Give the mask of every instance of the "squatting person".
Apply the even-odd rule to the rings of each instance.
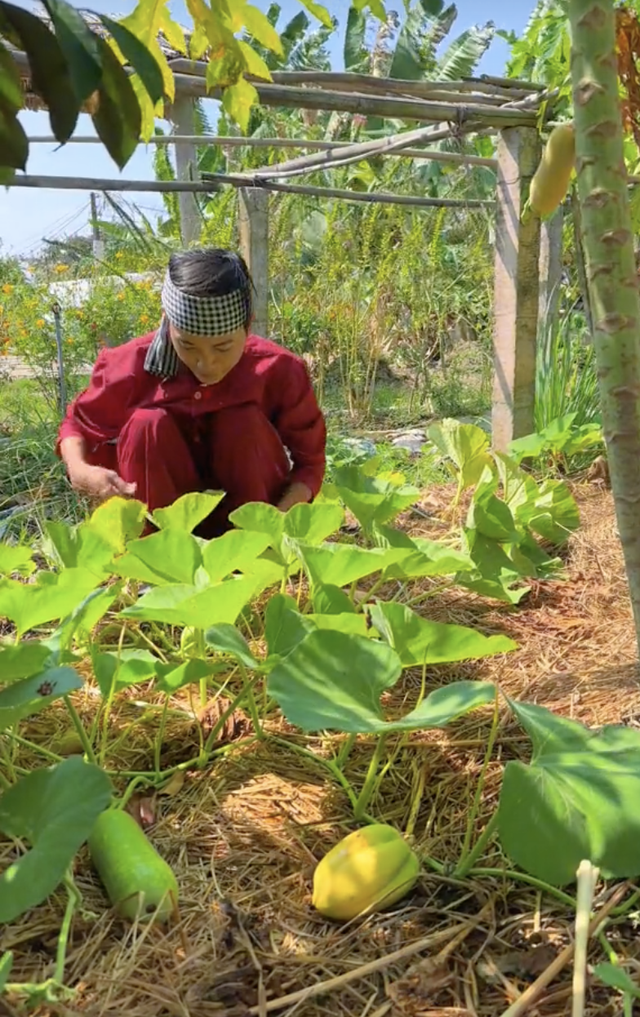
[[[88,388],[73,401],[60,428],[57,445],[73,488],[99,502],[115,495],[138,498],[152,510],[169,505],[186,492],[222,489],[226,497],[197,532],[204,537],[213,537],[228,528],[228,515],[243,503],[268,502],[284,511],[296,504],[312,501],[319,491],[324,476],[326,429],[304,362],[293,353],[250,332],[252,317],[252,283],[245,261],[235,253],[214,248],[172,254],[162,291],[162,320],[158,330],[99,353]]]

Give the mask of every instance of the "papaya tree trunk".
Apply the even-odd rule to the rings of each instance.
[[[623,155],[623,136],[615,50],[615,13],[613,0],[569,0],[572,51],[571,66],[576,136],[576,160],[578,195],[581,207],[584,248],[603,425],[618,526],[624,555],[637,636],[640,647],[640,296],[635,268],[633,239],[627,191],[627,177]]]

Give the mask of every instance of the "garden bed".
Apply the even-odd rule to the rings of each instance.
[[[343,1014],[350,1017],[497,1017],[571,940],[574,910],[557,895],[542,893],[533,884],[499,874],[508,865],[494,843],[480,862],[487,873],[456,881],[446,871],[459,857],[491,727],[491,711],[482,709],[445,729],[390,736],[385,745],[382,776],[368,809],[373,816],[411,834],[419,851],[446,864],[442,873],[425,868],[415,891],[392,911],[341,927],[325,922],[310,906],[310,886],[315,863],[354,823],[350,801],[302,747],[324,756],[346,737],[306,737],[282,720],[272,722],[266,740],[256,743],[247,724],[227,725],[227,742],[206,772],[189,771],[154,798],[132,799],[131,808],[149,822],[152,841],[175,870],[181,890],[180,923],[165,931],[126,926],[111,913],[84,849],[76,861],[75,878],[84,900],[73,921],[64,982],[76,992],[68,1002],[41,1005],[37,1014],[148,1017],[259,1017],[270,1012],[310,1017]],[[512,636],[520,646],[515,652],[470,663],[429,667],[428,688],[464,678],[495,681],[506,696],[540,704],[589,725],[621,722],[635,726],[640,719],[636,649],[611,496],[597,485],[574,489],[583,521],[566,550],[567,579],[536,584],[517,609],[486,601],[458,588],[428,602],[430,618]],[[12,982],[40,982],[51,975],[66,902],[62,891],[0,932],[0,951],[13,950]],[[131,771],[148,769],[153,740],[142,722],[127,738],[128,725],[139,710],[133,692],[119,701],[110,718],[111,766]],[[501,717],[477,826],[480,830],[495,807],[504,761],[529,755],[529,741],[505,707]],[[415,536],[442,537],[437,521],[452,492],[442,487],[402,519],[403,529]],[[570,1011],[571,965],[567,965],[531,1012],[543,1017],[560,1017]],[[30,720],[23,733],[39,745],[53,745],[68,721],[57,706]],[[344,768],[354,787],[364,783],[374,744],[360,736]],[[163,747],[177,758],[189,758],[193,727],[175,718],[168,725]],[[620,1013],[620,996],[594,983],[589,992],[589,1017],[613,1017]],[[414,703],[422,681],[419,671],[407,670],[387,701],[391,709]],[[621,955],[640,956],[630,917],[607,934]],[[74,698],[79,714],[90,723],[96,690],[89,682]],[[37,763],[25,749],[15,761],[28,768]],[[0,1012],[18,1013],[3,999]],[[320,994],[304,998],[319,982]]]

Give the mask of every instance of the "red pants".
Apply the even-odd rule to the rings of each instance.
[[[167,506],[186,493],[205,490],[223,490],[226,496],[213,513],[197,530],[198,535],[208,539],[220,534],[229,528],[228,515],[240,506],[255,501],[277,504],[285,489],[290,467],[286,452],[278,433],[258,407],[249,404],[225,409],[195,419],[177,416],[162,408],[139,409],[134,412],[120,434],[117,445],[117,469],[123,480],[137,485],[135,497],[146,504],[150,510]]]

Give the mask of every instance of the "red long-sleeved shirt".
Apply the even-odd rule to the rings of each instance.
[[[315,498],[321,488],[325,467],[326,427],[303,360],[291,352],[268,340],[250,334],[240,361],[219,384],[202,386],[184,365],[174,377],[161,378],[145,369],[145,360],[150,346],[156,336],[155,332],[134,339],[121,346],[102,350],[97,358],[88,388],[71,403],[59,430],[56,450],[60,455],[60,442],[74,435],[84,440],[90,461],[116,469],[115,442],[134,409],[160,407],[181,416],[196,418],[228,407],[251,403],[258,406],[277,431],[293,462],[289,483],[300,482],[308,486]]]

